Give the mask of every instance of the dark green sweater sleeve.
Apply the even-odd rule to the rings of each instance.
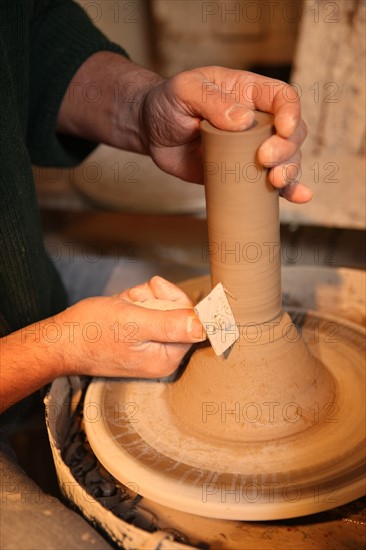
[[[119,46],[109,41],[91,22],[81,7],[70,0],[34,0],[34,8],[30,40],[30,79],[29,114],[27,130],[27,146],[33,163],[45,166],[72,166],[77,164],[92,151],[96,144],[74,137],[57,134],[55,130],[57,117],[60,105],[69,84],[77,70],[88,57],[101,50],[113,51],[127,56],[126,52]]]

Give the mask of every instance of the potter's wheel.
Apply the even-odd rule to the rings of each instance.
[[[365,432],[363,411],[365,380],[364,355],[364,329],[352,323],[329,316],[308,312],[303,320],[302,333],[315,356],[321,354],[324,363],[331,372],[339,389],[337,400],[326,405],[326,414],[316,427],[302,432],[301,436],[263,442],[247,446],[231,444],[229,449],[187,434],[181,426],[171,421],[166,396],[170,383],[138,380],[126,383],[104,379],[95,380],[89,387],[85,402],[84,414],[88,439],[95,453],[112,475],[124,483],[136,483],[144,496],[158,503],[186,512],[223,519],[262,520],[288,518],[319,512],[352,501],[364,494],[364,442],[362,436]],[[241,418],[245,411],[246,421],[252,421],[264,404],[250,405],[240,402]],[[284,413],[292,422],[297,420],[295,408],[289,405]],[[230,452],[230,473],[222,469]],[[100,406],[97,423],[95,419],[95,403]],[[314,415],[321,413],[314,402]],[[349,382],[358,380],[358,385]]]
[[[142,495],[158,503],[178,510],[212,518],[256,520],[280,519],[310,514],[338,506],[364,495],[364,390],[365,386],[364,331],[359,326],[307,308],[294,313],[293,322],[282,306],[278,193],[268,182],[266,173],[258,163],[256,153],[261,143],[272,135],[272,118],[264,113],[257,113],[253,125],[246,132],[223,132],[203,122],[202,134],[212,287],[222,281],[238,328],[239,338],[224,355],[216,356],[211,347],[200,347],[193,353],[186,366],[174,380],[153,380],[95,381],[89,388],[85,399],[84,416],[88,439],[99,460],[120,482],[137,484]],[[225,328],[220,328],[220,337],[226,338]]]

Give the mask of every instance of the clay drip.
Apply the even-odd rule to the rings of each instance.
[[[225,356],[216,357],[211,347],[196,351],[181,379],[166,389],[168,402],[187,433],[195,431],[207,437],[236,441],[261,441],[294,435],[309,428],[314,421],[313,407],[317,403],[325,404],[334,400],[334,384],[326,369],[310,353],[301,336],[288,315],[282,309],[280,268],[279,207],[278,193],[267,181],[267,171],[257,163],[257,149],[272,133],[272,116],[256,112],[256,121],[250,129],[236,133],[218,130],[205,121],[202,125],[202,132],[211,273],[212,285],[222,282],[227,292],[229,301],[240,332],[239,339]],[[249,421],[243,422],[241,407],[244,402],[248,408]],[[234,416],[238,421],[229,421]]]

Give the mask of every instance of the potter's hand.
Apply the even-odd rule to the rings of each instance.
[[[58,377],[79,374],[95,376],[113,376],[151,378],[169,375],[175,370],[192,343],[201,341],[205,338],[201,323],[193,312],[192,304],[185,294],[173,284],[155,276],[150,282],[115,296],[103,298],[87,298],[53,317],[26,327],[0,339],[1,367],[0,402],[0,412]],[[173,311],[152,311],[150,308],[162,303]]]
[[[142,134],[145,138],[148,151],[158,166],[166,171],[189,181],[198,182],[202,181],[202,174],[200,148],[200,119],[206,119],[219,128],[225,130],[244,130],[253,122],[253,109],[274,114],[275,134],[262,145],[258,154],[259,161],[265,166],[270,168],[269,177],[272,184],[281,190],[281,195],[293,202],[306,202],[312,198],[312,192],[298,181],[301,157],[300,148],[307,134],[306,125],[301,119],[300,101],[294,88],[282,82],[248,72],[216,67],[205,67],[181,73],[166,81],[158,83],[147,92],[144,102],[142,121]]]
[[[150,282],[113,297],[100,297],[83,300],[59,314],[14,332],[0,340],[1,368],[0,401],[0,412],[58,377],[79,374],[95,376],[140,377],[148,378],[166,376],[174,371],[192,343],[205,339],[202,326],[193,311],[191,302],[185,294],[173,284],[155,276]],[[144,302],[149,308],[162,305],[170,307],[173,311],[152,311],[143,306]],[[135,305],[136,300],[142,305]]]
[[[259,161],[270,170],[269,176],[273,185],[281,189],[281,194],[293,202],[306,202],[312,197],[311,191],[297,181],[300,159],[300,147],[306,136],[306,126],[301,119],[300,102],[295,90],[285,83],[248,72],[216,67],[209,67],[191,70],[177,75],[167,80],[115,53],[101,51],[90,56],[77,71],[62,101],[57,122],[57,131],[108,144],[119,148],[151,155],[158,166],[167,172],[186,180],[199,183],[203,181],[200,141],[200,119],[207,119],[216,127],[227,130],[243,130],[251,125],[254,109],[274,114],[276,133],[263,144],[259,151]],[[91,82],[95,83],[100,93],[92,102],[86,100],[86,91]]]
[[[75,335],[82,334],[81,327],[90,327],[90,336],[84,331],[85,338],[75,338],[74,346],[68,343],[64,350],[67,364],[72,364],[71,370],[76,373],[97,376],[146,377],[148,378],[166,376],[175,370],[192,343],[201,341],[205,338],[202,326],[193,310],[191,301],[177,286],[159,277],[154,277],[149,282],[112,297],[100,297],[83,300],[63,313],[70,322],[80,323],[75,328]],[[159,309],[169,309],[170,311],[159,311]],[[90,342],[94,337],[96,342]]]

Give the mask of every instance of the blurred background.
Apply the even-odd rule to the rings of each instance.
[[[204,65],[214,64],[256,72],[293,83],[301,97],[304,117],[309,129],[309,135],[305,146],[301,179],[314,190],[314,200],[303,207],[281,200],[281,225],[284,263],[357,267],[364,265],[365,183],[365,2],[356,0],[325,1],[289,0],[250,1],[246,0],[209,1],[199,0],[78,0],[92,20],[109,38],[123,46],[133,60],[167,77],[181,71]],[[207,240],[203,186],[183,182],[160,171],[148,157],[100,146],[79,168],[66,170],[34,167],[48,250],[56,262],[93,263],[93,272],[102,271],[104,259],[113,257],[125,275],[123,286],[134,284],[156,272],[175,281],[208,272],[208,263],[203,261],[202,250]]]
[[[152,0],[110,1],[95,2],[88,0],[78,1],[98,26],[112,39],[125,47],[135,61],[155,70],[167,77],[178,72],[205,65],[220,65],[249,70],[261,66],[277,76],[288,77],[295,50],[296,42],[302,11],[302,0],[273,2],[249,1]]]

